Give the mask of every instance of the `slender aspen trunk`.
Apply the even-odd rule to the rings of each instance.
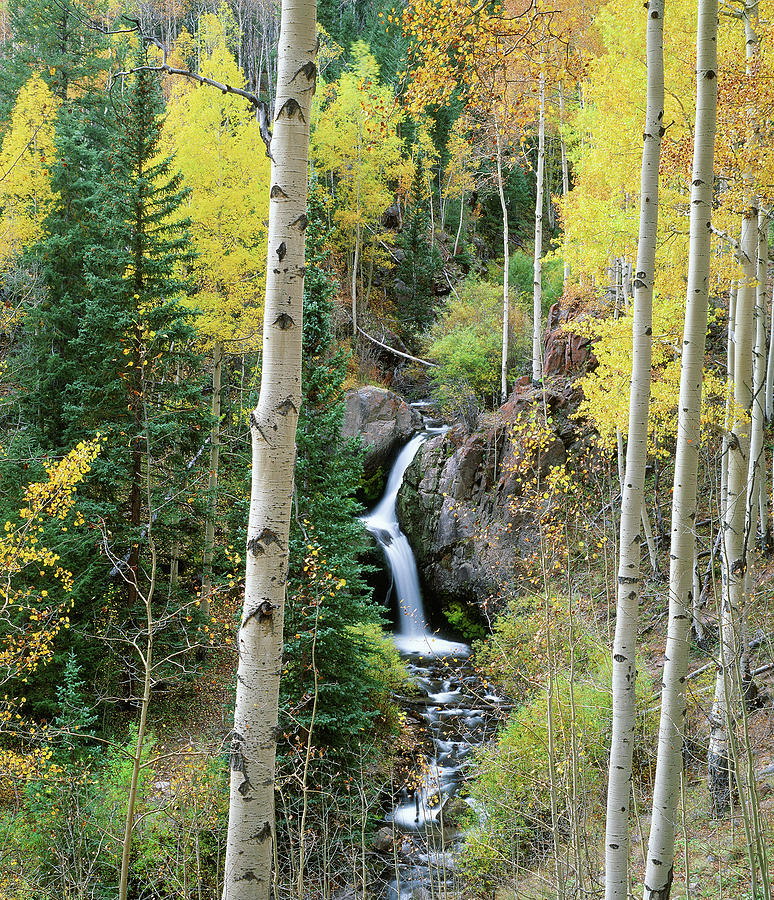
[[[542,258],[543,222],[543,207],[544,203],[543,192],[545,152],[545,76],[541,61],[541,70],[539,78],[539,115],[538,138],[538,153],[536,179],[535,230],[533,293],[533,336],[532,373],[533,383],[541,382],[543,375],[542,337]]]
[[[562,175],[562,197],[566,200],[569,193],[569,170],[564,131],[565,107],[565,103],[563,82],[560,80],[559,89],[559,107],[560,129],[560,144]],[[563,285],[566,285],[570,276],[570,268],[565,248],[563,264]]]
[[[201,606],[204,616],[209,618],[210,598],[212,591],[212,570],[215,541],[215,525],[217,514],[217,495],[219,472],[220,446],[221,393],[223,346],[221,342],[216,341],[213,350],[213,372],[212,376],[213,392],[211,407],[212,423],[210,438],[210,453],[208,483],[208,505],[205,529]]]
[[[710,251],[710,231],[717,108],[717,44],[718,0],[698,0],[697,53],[697,90],[690,214],[690,235],[686,310],[682,348],[677,441],[673,492],[669,592],[669,614],[652,816],[644,883],[644,900],[669,900],[674,872],[674,848],[683,761],[683,743],[686,708],[685,677],[687,673],[691,614],[701,399],[707,324]]]
[[[753,200],[743,214],[740,239],[742,277],[739,283],[735,315],[734,404],[734,420],[728,447],[728,466],[726,490],[726,512],[723,522],[723,586],[720,613],[720,660],[717,671],[714,700],[710,716],[710,737],[708,751],[708,784],[714,815],[725,815],[730,809],[732,780],[729,729],[735,730],[741,701],[740,664],[746,643],[746,609],[749,574],[750,549],[757,529],[758,499],[756,488],[759,482],[752,456],[756,414],[753,402],[753,346],[760,340],[757,321],[759,291],[757,286],[759,242],[758,235],[759,213],[757,200]],[[757,13],[757,0],[747,0],[744,12],[747,67],[747,75],[751,74],[751,62],[758,52],[758,40],[752,20]],[[757,423],[761,430],[757,442],[762,445],[762,420]],[[748,198],[750,173],[746,172]],[[756,111],[748,110],[752,119]]]
[[[735,351],[735,339],[734,335],[737,295],[737,283],[732,283],[729,291],[727,341],[727,385],[729,389],[726,402],[724,418],[724,429],[722,442],[721,461],[720,521],[725,521],[727,506],[727,497],[729,437],[731,430],[732,400],[730,389],[733,382]]]
[[[278,65],[272,151],[268,252],[261,381],[258,405],[250,416],[253,459],[250,510],[247,541],[244,609],[238,634],[239,659],[231,750],[231,782],[223,900],[269,900],[274,839],[274,778],[279,686],[283,646],[283,620],[289,553],[288,540],[294,475],[296,426],[301,399],[302,324],[310,109],[316,77],[316,8],[314,0],[283,0],[278,48]]]
[[[708,779],[713,812],[722,816],[730,810],[731,779],[728,748],[728,724],[735,721],[741,690],[736,674],[741,651],[749,548],[753,535],[747,532],[749,500],[753,497],[757,522],[757,498],[748,479],[752,431],[750,419],[753,397],[753,331],[757,292],[756,288],[758,209],[751,206],[743,216],[740,244],[743,275],[738,286],[735,315],[734,336],[735,340],[733,398],[734,419],[727,448],[728,466],[726,490],[726,511],[723,523],[723,587],[720,614],[721,649],[712,710],[710,716],[710,738],[708,752]]]
[[[463,190],[460,199],[460,211],[459,222],[454,245],[453,256],[457,255],[459,243],[463,225],[464,211],[464,204],[465,194]]]
[[[767,418],[766,413],[767,341],[768,329],[767,314],[769,305],[768,256],[768,234],[770,207],[762,205],[759,211],[758,232],[757,286],[756,303],[756,347],[754,353],[754,410],[756,417],[753,422],[753,438],[756,442],[754,456],[751,450],[751,460],[755,460],[758,479],[759,517],[762,549],[766,552],[770,551],[772,541],[769,496],[768,470],[763,438]],[[760,446],[756,443],[759,436]]]
[[[505,197],[502,164],[502,147],[499,124],[495,121],[496,152],[497,156],[497,181],[502,213],[503,229],[503,250],[504,254],[503,271],[503,312],[501,368],[501,399],[503,403],[507,400],[508,392],[507,366],[510,337],[509,333],[510,323],[509,274],[509,224],[507,206]]]
[[[606,868],[605,891],[606,900],[627,900],[629,889],[629,809],[636,721],[635,693],[637,626],[640,591],[641,542],[640,527],[644,511],[644,488],[647,454],[652,345],[652,313],[658,221],[659,167],[664,110],[663,39],[664,0],[650,0],[647,11],[647,99],[642,162],[639,236],[633,317],[632,372],[629,413],[629,428],[625,471],[622,483],[616,622],[612,659],[613,716],[609,769],[605,847]]]
[[[768,290],[770,275],[767,269],[767,291],[770,296],[769,310],[768,353],[766,380],[765,397],[766,419],[767,423],[771,423],[774,418],[774,294]]]

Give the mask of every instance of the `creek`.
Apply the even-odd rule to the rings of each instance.
[[[449,895],[455,890],[456,862],[465,835],[457,826],[461,805],[458,796],[472,760],[473,751],[491,737],[498,723],[497,707],[505,701],[487,690],[469,662],[470,646],[439,637],[428,627],[415,557],[397,518],[397,498],[405,473],[424,441],[446,430],[426,422],[424,430],[416,434],[399,453],[390,472],[382,500],[361,520],[383,550],[397,600],[398,616],[394,638],[416,690],[416,696],[404,699],[404,710],[421,735],[422,747],[416,770],[410,774],[385,822],[392,832],[393,863],[386,870],[388,900],[422,900]]]

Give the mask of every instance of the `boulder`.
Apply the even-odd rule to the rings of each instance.
[[[344,437],[360,437],[367,451],[364,462],[365,476],[370,477],[381,467],[385,468],[394,454],[421,425],[421,416],[398,395],[384,388],[373,386],[365,386],[347,392],[345,416],[342,431]]]
[[[375,834],[373,840],[373,846],[376,851],[382,853],[391,851],[393,849],[394,839],[392,828],[387,827],[381,827]]]

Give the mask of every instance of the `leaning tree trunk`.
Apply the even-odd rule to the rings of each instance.
[[[503,249],[504,253],[503,272],[503,314],[502,337],[501,370],[501,399],[504,404],[508,397],[508,389],[507,368],[510,333],[509,270],[509,224],[507,206],[505,197],[502,161],[502,148],[499,124],[496,120],[495,125],[497,176],[498,190],[500,199],[503,225]]]
[[[244,607],[238,634],[239,659],[234,722],[231,744],[231,780],[223,900],[269,900],[274,834],[274,777],[278,716],[278,699],[283,646],[283,618],[289,555],[288,545],[295,458],[295,436],[301,395],[302,316],[307,216],[307,176],[310,111],[316,76],[316,8],[314,0],[282,0],[272,153],[267,272],[260,395],[256,409],[250,415],[253,461],[247,545]]]
[[[650,0],[647,10],[647,100],[642,163],[639,238],[633,314],[632,372],[626,464],[622,487],[616,621],[612,667],[613,714],[607,802],[605,900],[626,900],[629,888],[629,809],[636,722],[635,687],[638,607],[640,598],[641,522],[644,510],[644,488],[647,454],[652,345],[652,311],[658,219],[659,169],[664,110],[663,37],[664,0]]]
[[[683,741],[686,710],[685,678],[687,673],[691,614],[701,399],[707,324],[714,153],[717,110],[717,46],[718,0],[699,0],[697,35],[697,94],[690,213],[690,237],[686,311],[682,349],[677,438],[673,495],[669,585],[670,602],[652,816],[644,883],[644,900],[669,900],[674,870],[674,846],[683,762]]]
[[[542,258],[543,222],[543,192],[545,149],[545,77],[541,63],[541,70],[539,78],[539,108],[538,153],[536,179],[535,229],[533,293],[533,335],[532,372],[533,382],[541,382],[543,374],[542,337]]]

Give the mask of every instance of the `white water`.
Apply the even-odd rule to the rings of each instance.
[[[467,656],[471,650],[467,645],[441,639],[430,633],[426,621],[416,562],[407,537],[400,528],[397,516],[397,498],[405,473],[421,446],[431,435],[443,433],[446,428],[429,428],[414,436],[400,452],[389,475],[384,495],[372,511],[362,518],[365,528],[373,534],[383,551],[391,571],[399,610],[398,632],[395,636],[395,644],[402,653],[413,656]]]

